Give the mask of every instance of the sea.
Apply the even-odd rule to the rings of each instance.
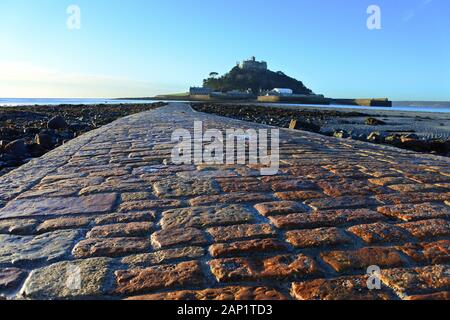
[[[0,107],[24,106],[45,105],[84,105],[107,104],[128,104],[149,103],[153,103],[157,101],[161,101],[166,102],[163,100],[140,100],[118,99],[76,99],[78,98],[65,99],[49,98],[51,99],[41,98],[34,99],[30,98],[0,98]],[[353,109],[381,110],[390,111],[420,112],[443,113],[450,113],[450,102],[420,101],[393,101],[393,107],[368,107],[344,105],[332,105],[294,104],[282,104],[286,107],[297,107],[310,106],[328,108]],[[263,104],[266,105],[278,105],[276,104]],[[188,102],[186,101],[178,101],[181,102]]]

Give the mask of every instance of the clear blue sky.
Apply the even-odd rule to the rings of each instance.
[[[211,71],[226,72],[238,61],[253,55],[268,62],[271,70],[284,72],[301,80],[314,91],[332,97],[388,97],[395,100],[450,100],[450,1],[446,0],[192,0],[33,0],[0,0],[0,97],[94,97],[149,96],[162,93],[186,91],[190,85],[199,85]],[[367,7],[375,3],[381,8],[382,30],[370,30],[366,27]],[[66,26],[67,6],[77,4],[81,10],[81,29],[69,31]]]

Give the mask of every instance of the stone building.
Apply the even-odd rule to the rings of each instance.
[[[256,61],[256,59],[254,56],[249,59],[250,60],[245,60],[237,64],[240,69],[247,70],[267,70],[268,68],[267,62],[263,61]]]
[[[208,95],[212,93],[214,91],[209,88],[201,87],[191,87],[190,90],[190,95]]]

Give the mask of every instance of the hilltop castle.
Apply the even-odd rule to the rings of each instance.
[[[267,62],[263,61],[256,61],[256,59],[254,56],[249,59],[250,60],[245,60],[241,62],[238,62],[237,65],[240,69],[245,70],[267,70],[268,68]]]

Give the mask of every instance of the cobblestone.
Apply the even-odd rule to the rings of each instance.
[[[106,194],[83,197],[59,198],[41,198],[21,200],[15,200],[8,203],[4,208],[0,210],[0,218],[22,217],[45,216],[52,216],[89,213],[101,213],[110,212],[114,206],[117,198],[117,194],[114,193],[110,194]]]
[[[351,232],[363,239],[366,243],[371,244],[395,242],[403,242],[409,239],[408,233],[400,228],[384,222],[378,222],[373,224],[355,226],[348,229]]]
[[[195,290],[188,290],[157,294],[140,296],[127,299],[130,300],[182,300],[186,301],[193,300],[203,300],[240,301],[253,301],[287,300],[287,297],[275,289],[264,287],[249,287],[235,286],[233,287],[217,288],[194,291]]]
[[[140,254],[126,257],[122,259],[122,263],[126,264],[133,268],[147,267],[149,266],[156,265],[169,262],[173,260],[186,259],[190,260],[204,256],[205,252],[204,248],[198,247],[184,247],[180,248],[168,249],[150,253]]]
[[[407,296],[416,293],[420,293],[424,291],[439,290],[447,289],[450,285],[450,279],[449,275],[450,271],[449,267],[444,265],[437,265],[433,266],[429,266],[419,268],[383,270],[381,274],[381,280],[386,284],[402,294]]]
[[[394,298],[385,288],[382,290],[369,290],[367,284],[368,276],[352,276],[350,277],[344,277],[333,279],[319,279],[297,283],[293,283],[292,288],[294,297],[300,300],[388,300]]]
[[[426,220],[401,224],[398,225],[399,227],[404,229],[411,233],[414,236],[420,239],[431,239],[439,237],[445,237],[450,235],[450,224],[447,220],[437,219],[432,220]]]
[[[83,240],[76,245],[73,250],[73,255],[78,258],[95,257],[111,257],[122,256],[130,254],[143,252],[150,249],[150,240],[145,238],[113,238],[101,239],[93,238],[91,239]]]
[[[41,262],[53,262],[66,256],[70,251],[70,249],[75,239],[79,236],[79,232],[76,230],[69,230],[65,231],[59,231],[36,236],[20,236],[0,235],[0,243],[2,244],[0,248],[0,265],[16,265],[35,264]]]
[[[290,231],[286,233],[286,240],[290,243],[295,247],[300,248],[306,248],[326,246],[334,246],[348,244],[352,243],[352,239],[341,230],[337,228],[319,228],[321,229],[304,230]]]
[[[205,129],[250,128],[255,129],[270,127],[194,112],[184,104],[175,103],[159,109],[127,117],[85,134],[1,177],[0,182],[0,295],[10,298],[43,299],[117,299],[128,298],[137,300],[186,299],[193,300],[340,299],[449,300],[450,204],[450,176],[449,159],[351,140],[341,140],[301,131],[280,130],[280,170],[275,176],[261,176],[261,164],[218,165],[196,164],[174,165],[171,160],[173,130],[182,128],[192,131],[194,121],[202,120]],[[374,265],[381,267],[382,290],[367,290],[367,268]]]
[[[407,261],[400,255],[398,251],[392,248],[382,247],[370,247],[352,251],[334,251],[321,254],[322,259],[333,267],[337,272],[341,272],[349,270],[358,270],[364,272],[371,266],[376,265],[380,267],[396,267],[406,265]]]
[[[158,249],[163,248],[186,244],[197,245],[204,245],[208,243],[204,232],[194,228],[188,227],[189,228],[172,229],[168,229],[157,232],[152,235],[151,239],[154,247]]]
[[[185,262],[175,265],[165,265],[147,268],[148,269],[134,269],[123,271],[116,271],[116,276],[117,286],[116,293],[121,294],[132,294],[141,293],[145,291],[151,292],[160,289],[164,289],[177,288],[185,286],[194,286],[201,285],[204,281],[204,274],[198,262],[193,261],[191,262]]]
[[[437,242],[427,243],[411,243],[397,248],[412,259],[417,263],[439,264],[440,263],[450,263],[450,240],[442,240]]]
[[[292,214],[284,216],[269,217],[277,228],[307,228],[330,227],[354,223],[368,223],[384,219],[382,215],[374,211],[366,209],[346,209],[344,210],[337,210],[321,211],[310,213],[304,213]]]
[[[212,236],[215,242],[223,242],[235,240],[242,240],[256,238],[261,238],[276,237],[276,231],[271,225],[267,224],[244,224],[242,225],[238,225],[223,227],[215,227],[207,229],[208,233]]]
[[[218,282],[243,281],[257,281],[260,279],[294,279],[298,277],[303,277],[313,275],[320,275],[321,271],[315,261],[304,255],[283,255],[265,258],[230,258],[213,260],[210,262],[211,270]]]
[[[26,275],[26,271],[16,268],[7,268],[1,269],[0,267],[0,292],[13,289],[20,285],[20,284],[24,279]]]
[[[22,297],[30,299],[56,299],[85,298],[94,297],[108,294],[111,289],[108,284],[109,278],[110,267],[112,260],[105,258],[95,258],[82,260],[60,262],[41,269],[37,269],[32,272],[26,281],[20,294]]]
[[[37,231],[44,233],[59,230],[67,229],[82,228],[88,226],[91,222],[92,219],[87,217],[75,217],[73,218],[59,218],[46,220],[37,227]]]
[[[287,245],[283,242],[273,239],[258,239],[256,240],[250,240],[237,242],[226,244],[215,244],[209,247],[209,251],[212,257],[216,257],[231,256],[252,254],[259,253],[267,253],[285,250]]]
[[[421,204],[406,204],[390,206],[383,206],[378,208],[379,212],[389,216],[398,218],[404,221],[408,221],[424,219],[435,218],[450,218],[450,208],[443,205],[438,205],[430,203],[423,203]]]
[[[262,203],[255,205],[255,207],[261,215],[266,216],[278,215],[289,214],[293,213],[306,212],[310,210],[309,207],[298,202],[288,201],[277,201],[279,202],[274,202]]]
[[[254,221],[254,215],[247,209],[240,205],[229,205],[231,206],[207,207],[195,207],[169,210],[164,212],[162,216],[161,223],[163,229],[189,227],[206,227],[222,225],[230,225],[247,223]]]
[[[126,237],[142,237],[148,235],[150,235],[152,230],[154,230],[154,224],[151,222],[133,222],[131,223],[123,223],[100,226],[95,227],[87,234],[87,238],[103,238]]]

